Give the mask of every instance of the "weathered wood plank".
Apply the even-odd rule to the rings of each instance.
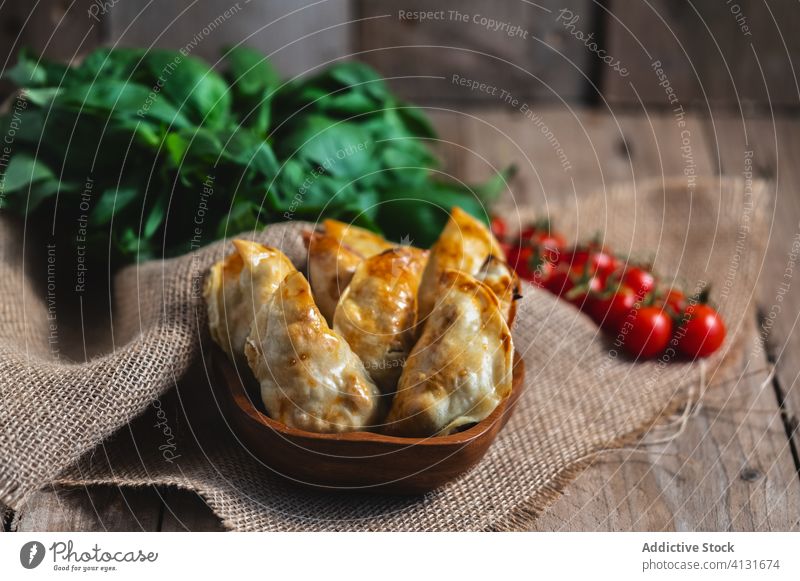
[[[225,530],[222,526],[220,519],[215,515],[199,496],[191,492],[171,488],[163,491],[164,512],[160,530],[166,532],[173,531],[216,532]]]
[[[530,105],[531,117],[527,117],[521,104],[516,108],[509,107],[504,110],[469,111],[476,119],[464,118],[467,151],[465,165],[465,178],[474,181],[485,179],[496,169],[513,162],[518,168],[517,176],[498,204],[498,212],[512,216],[517,206],[531,206],[545,212],[550,204],[614,182],[631,179],[632,175],[623,143],[625,138],[624,132],[611,117],[592,111],[581,111],[579,116],[568,110],[549,107],[541,108]]]
[[[753,362],[760,362],[761,372],[711,391],[704,413],[690,421],[680,439],[645,453],[616,453],[603,458],[568,487],[567,493],[538,520],[536,530],[680,530],[703,529],[711,530],[788,529],[797,527],[798,489],[791,458],[781,426],[779,410],[770,390],[759,389],[766,373],[764,354],[756,354]],[[564,199],[617,181],[683,173],[686,161],[681,156],[680,129],[671,115],[616,117],[581,110],[576,117],[569,112],[544,109],[540,115],[565,151],[574,169],[564,172],[553,153],[553,141],[530,127],[517,111],[476,113],[488,123],[470,122],[463,128],[468,138],[466,144],[476,152],[465,161],[469,179],[486,178],[490,165],[514,158],[520,163],[520,177],[513,191],[518,203],[527,202],[543,207],[547,200]],[[696,173],[711,173],[715,166],[709,156],[703,124],[687,116]],[[502,202],[507,214],[514,207],[509,195]]]
[[[464,154],[464,137],[461,120],[450,109],[433,107],[429,108],[422,107],[430,118],[439,136],[439,141],[432,144],[441,164],[439,169],[443,172],[445,177],[449,177],[453,179],[464,179],[464,168],[463,164]]]
[[[423,0],[412,0],[399,4],[390,0],[362,0],[357,3],[359,17],[370,18],[360,25],[358,48],[362,57],[386,76],[396,77],[391,84],[402,96],[424,103],[477,101],[492,102],[503,89],[524,97],[552,101],[581,98],[587,90],[588,82],[584,75],[588,75],[593,64],[591,56],[580,42],[570,35],[558,18],[562,7],[579,16],[581,28],[588,34],[593,30],[594,11],[591,2],[583,0],[567,0],[561,3],[545,2],[536,3],[512,2],[489,3],[478,0],[444,0],[433,5]],[[491,95],[487,91],[471,90],[452,82],[453,74],[497,87],[497,94]],[[429,14],[425,19],[419,16],[420,12]]]
[[[616,453],[587,470],[537,523],[537,530],[641,529],[772,530],[798,529],[800,489],[773,390],[762,388],[763,370],[751,369],[740,380],[711,389],[701,414],[690,422],[682,437],[668,445],[649,449],[647,454]],[[520,162],[520,185],[513,188],[518,200],[536,203],[570,193],[573,179],[578,193],[614,181],[681,172],[683,162],[675,145],[673,119],[667,115],[648,119],[629,116],[619,118],[619,124],[608,116],[582,111],[576,117],[566,111],[545,110],[541,113],[575,168],[566,172],[557,162],[552,141],[520,121],[519,112],[468,112],[487,123],[454,114],[437,114],[442,137],[468,147],[459,161],[456,147],[444,155],[446,167],[464,168],[456,173],[475,180],[488,176],[491,167],[515,159]],[[76,489],[44,498],[17,517],[14,530],[42,530],[35,523],[48,523],[48,530],[83,530],[112,529],[121,509],[102,502],[109,489],[93,488],[91,500],[81,501]],[[733,130],[716,120],[719,147],[708,148],[708,135],[694,118],[690,124],[700,170],[736,173],[744,166],[744,149],[738,145]],[[191,493],[169,490],[163,494],[171,510],[164,511],[162,530],[213,530],[218,523],[208,509]],[[752,131],[755,165],[768,175],[774,165],[774,134]],[[794,159],[800,129],[782,121],[778,126],[780,160]],[[782,256],[776,274],[783,270],[791,238],[776,236]],[[779,205],[788,217],[797,197],[779,197]],[[791,367],[785,367],[788,357],[779,360],[779,373],[793,380]],[[128,510],[141,523],[153,523],[153,517],[142,518],[138,510]],[[796,341],[791,325],[781,332],[788,342]],[[135,506],[127,489],[123,492],[126,506]],[[788,181],[779,185],[779,192],[793,192]],[[760,345],[755,344],[753,363],[761,359]],[[155,504],[152,498],[143,503],[147,514]],[[510,193],[505,194],[504,207],[511,207]],[[798,353],[788,345],[785,352]]]
[[[792,64],[800,50],[800,39],[794,32],[800,24],[800,7],[791,0],[778,0],[767,3],[757,0],[737,0],[733,2],[696,2],[665,0],[646,2],[627,2],[612,0],[608,5],[605,22],[608,52],[621,60],[631,74],[623,77],[606,68],[602,72],[603,94],[612,103],[638,104],[638,96],[647,104],[664,104],[664,89],[651,64],[660,60],[667,78],[682,102],[737,108],[740,102],[797,106],[800,99]]]
[[[0,532],[9,532],[11,528],[11,524],[14,516],[14,511],[9,507],[1,503],[0,504]]]
[[[90,12],[97,4],[92,0],[76,0],[72,2],[65,2],[61,0],[44,0],[34,4],[17,3],[18,16],[23,22],[28,21],[21,30],[20,45],[28,46],[48,57],[68,61],[85,54],[97,46],[103,39],[102,14]]]
[[[49,58],[66,61],[81,57],[101,43],[103,39],[102,16],[98,14],[96,18],[91,18],[88,11],[93,4],[92,0],[75,0],[75,2],[65,2],[58,0],[42,0],[36,3],[3,2],[0,8],[0,71],[4,71],[14,66],[19,50],[26,47]],[[4,98],[14,88],[10,82],[3,79],[0,83],[0,98]]]
[[[265,53],[275,53],[270,58],[280,71],[288,75],[297,75],[350,52],[355,26],[346,24],[352,19],[351,0],[332,0],[322,3],[310,1],[276,0],[269,2],[253,2],[246,0],[156,0],[147,4],[138,2],[117,2],[109,13],[108,33],[110,41],[123,46],[183,49],[188,54],[202,57],[213,63],[221,56],[223,48],[242,42]]]
[[[108,486],[95,486],[88,488],[53,488],[43,490],[32,495],[26,504],[19,508],[11,524],[11,530],[18,532],[47,531],[156,531],[159,527],[161,502],[157,491],[152,488],[124,488]]]
[[[776,200],[767,256],[760,276],[759,295],[759,307],[763,320],[758,333],[766,340],[766,348],[771,360],[776,364],[775,394],[783,406],[785,427],[788,435],[792,436],[795,463],[800,477],[798,418],[800,414],[800,388],[797,383],[800,372],[800,286],[795,278],[800,266],[800,198],[797,193],[800,188],[800,170],[795,161],[800,154],[800,121],[782,118],[763,118],[744,122],[740,119],[718,120],[713,127],[709,122],[708,131],[722,153],[722,170],[731,173],[742,173],[748,169],[756,176],[774,179]],[[745,152],[749,152],[749,162],[752,167],[745,167]]]
[[[679,438],[666,445],[647,447],[643,453],[622,451],[605,456],[568,488],[568,492],[537,523],[536,530],[800,530],[800,492],[779,413],[772,390],[762,388],[767,370],[743,369],[739,380],[713,386],[707,392],[700,414],[691,420]],[[754,357],[763,357],[763,352],[754,341]]]

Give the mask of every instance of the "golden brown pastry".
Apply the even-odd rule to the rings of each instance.
[[[341,295],[348,286],[357,266],[363,260],[393,247],[393,245],[372,232],[334,220],[324,220],[323,231],[307,233],[304,238],[308,249],[308,269],[310,281],[317,305],[328,323],[332,325],[336,306]]]
[[[336,308],[334,318],[334,329],[345,338],[353,350],[361,359],[372,378],[384,394],[392,393],[395,389],[406,358],[414,343],[417,314],[417,291],[427,258],[427,251],[408,246],[398,246],[364,260],[357,268],[347,288],[342,295]]]
[[[313,300],[310,287],[302,273],[294,272],[285,278],[265,307],[260,310],[246,343],[245,352],[249,365],[260,384],[262,400],[270,416],[285,425],[313,432],[332,433],[367,429],[377,423],[380,406],[380,392],[367,373],[362,363],[342,337],[328,326]]]
[[[516,301],[521,298],[519,277],[513,269],[505,261],[492,255],[488,257],[475,277],[488,286],[497,296],[503,314],[510,328],[512,324],[516,313]]]
[[[349,283],[358,265],[363,260],[362,256],[343,244],[335,237],[319,232],[312,232],[306,236],[306,242],[308,249],[308,272],[315,299],[320,311],[328,323],[332,325],[335,309],[341,295]]]
[[[419,437],[449,434],[460,426],[484,420],[511,391],[513,346],[511,335],[495,295],[485,284],[462,272],[447,270],[441,276],[441,288],[447,290],[433,310],[420,338],[406,361],[386,423],[386,431],[394,435]]]
[[[455,270],[476,276],[489,255],[500,257],[504,256],[502,249],[497,241],[485,225],[458,207],[453,207],[449,220],[433,247],[424,272],[419,292],[419,318],[422,323],[433,309],[436,300],[443,292],[438,285],[445,270]]]
[[[210,333],[214,341],[234,360],[243,358],[245,341],[250,332],[251,326],[257,312],[269,299],[285,276],[296,270],[292,263],[280,250],[245,240],[233,240],[234,252],[212,266],[204,288],[204,296],[207,306]]]
[[[328,219],[323,221],[323,226],[324,232],[339,240],[364,258],[367,258],[378,254],[394,246],[392,243],[387,241],[383,237],[368,230],[335,220]]]

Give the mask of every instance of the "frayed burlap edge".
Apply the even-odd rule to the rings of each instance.
[[[536,520],[553,504],[562,497],[566,487],[599,459],[601,452],[619,450],[636,444],[652,429],[690,403],[691,399],[688,393],[683,393],[672,399],[663,410],[634,430],[607,443],[596,447],[587,454],[587,458],[578,460],[563,469],[531,497],[522,501],[506,515],[497,520],[483,530],[487,532],[525,532],[531,530]]]
[[[669,401],[662,410],[633,430],[605,444],[594,447],[586,456],[571,463],[559,472],[539,490],[521,502],[508,513],[485,528],[486,532],[525,532],[531,530],[535,522],[552,505],[563,496],[566,487],[574,481],[587,469],[600,459],[602,453],[622,450],[640,444],[643,437],[685,407],[692,404],[692,399],[689,391],[684,390]],[[734,341],[734,343],[724,357],[719,357],[714,366],[716,370],[724,375],[725,371],[735,367],[745,359],[745,345],[753,330],[747,327]],[[693,403],[702,405],[702,397]]]
[[[602,452],[618,450],[633,444],[664,419],[672,415],[683,406],[688,405],[691,401],[691,391],[686,391],[669,399],[664,407],[650,419],[641,423],[639,427],[606,443],[596,445],[586,454],[571,462],[540,488],[525,495],[503,515],[487,526],[485,530],[521,531],[530,529],[537,518],[562,495],[566,487],[584,471],[598,460]],[[190,490],[200,495],[204,500],[220,517],[222,524],[227,528],[234,528],[236,523],[223,516],[226,512],[224,499],[211,487],[192,485],[179,477],[163,479],[158,485]],[[136,487],[153,485],[147,481],[129,482],[102,478],[92,480],[92,484],[127,485]],[[728,351],[724,360],[725,365],[731,364],[745,354],[738,344]],[[13,494],[16,487],[13,480],[0,478],[3,484],[2,491],[9,490]],[[60,484],[76,486],[86,486],[86,481],[59,479]]]

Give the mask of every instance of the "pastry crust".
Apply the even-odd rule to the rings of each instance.
[[[386,431],[394,435],[419,437],[450,434],[459,427],[484,420],[511,391],[513,346],[512,338],[495,295],[485,284],[462,272],[447,270],[441,276],[441,288],[447,289],[434,308],[419,340],[411,352],[402,373],[386,423]]]
[[[204,297],[206,301],[210,332],[213,339],[233,360],[242,360],[245,341],[250,332],[253,321],[257,312],[269,299],[285,276],[296,270],[292,263],[280,250],[247,240],[233,240],[234,252],[212,266],[204,288]]]
[[[334,329],[345,338],[353,350],[361,359],[372,378],[385,395],[394,392],[406,358],[414,343],[417,317],[417,293],[428,252],[420,249],[408,246],[397,246],[363,261],[357,268],[348,287],[342,295],[336,308],[334,318]]]
[[[515,271],[505,261],[493,255],[488,257],[475,277],[490,288],[498,298],[501,310],[510,328],[516,315],[517,301],[521,296],[520,280]]]
[[[460,271],[473,276],[477,275],[488,256],[492,255],[500,257],[504,255],[499,243],[485,225],[458,207],[452,207],[450,218],[437,241],[431,249],[431,253],[421,282],[419,294],[419,310],[420,322],[424,321],[434,308],[437,297],[441,295],[441,290],[438,285],[443,273],[448,270]]]
[[[332,219],[327,219],[323,221],[323,227],[324,231],[352,249],[364,258],[367,258],[378,254],[395,246],[381,236],[365,229]]]
[[[308,269],[311,286],[318,306],[329,325],[332,325],[336,306],[361,261],[395,246],[371,231],[334,220],[324,220],[322,231],[305,233],[304,238],[308,251]]]
[[[302,273],[294,272],[286,277],[265,307],[259,312],[246,343],[245,352],[249,365],[260,384],[262,400],[271,418],[288,426],[319,433],[332,433],[363,430],[373,427],[379,419],[380,403],[380,392],[367,373],[362,363],[342,337],[328,326],[313,300],[310,287]]]
[[[362,256],[336,238],[325,233],[313,232],[306,235],[306,242],[308,249],[308,272],[315,299],[320,311],[328,323],[332,325],[335,310],[341,295],[350,283],[358,265],[363,261]]]

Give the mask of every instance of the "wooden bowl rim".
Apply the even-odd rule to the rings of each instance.
[[[251,420],[273,431],[292,439],[302,438],[312,440],[339,442],[369,442],[379,444],[411,446],[433,446],[466,444],[480,437],[492,429],[496,422],[502,422],[502,415],[507,411],[509,402],[515,402],[524,387],[525,366],[522,357],[515,351],[513,356],[512,377],[512,387],[509,393],[486,418],[467,430],[446,436],[412,437],[399,437],[372,432],[358,431],[339,433],[318,433],[291,427],[272,419],[255,407],[227,357],[219,348],[215,346],[213,356],[216,365],[223,369],[222,377],[238,411],[242,412]]]

